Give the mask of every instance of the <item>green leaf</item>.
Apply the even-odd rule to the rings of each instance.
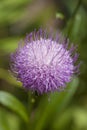
[[[8,83],[12,85],[12,87],[16,86],[14,87],[20,87],[20,89],[22,85],[20,81],[19,83],[16,79],[16,77],[15,79],[9,71],[2,68],[0,68],[0,79],[2,79]]]
[[[55,117],[55,120],[53,124],[52,129],[57,130],[67,130],[68,128],[66,127],[70,125],[68,124],[71,123],[73,111],[73,107],[72,109],[68,109],[62,113],[61,112],[60,118],[58,115],[56,119]]]
[[[83,107],[84,108],[78,107],[74,109],[73,112],[73,118],[75,126],[79,129],[77,130],[85,129],[83,130],[87,130],[87,108]]]
[[[20,128],[21,121],[19,117],[14,113],[13,113],[9,111],[5,109],[7,108],[1,107],[0,108],[0,130],[19,130]]]
[[[20,101],[12,95],[7,92],[0,91],[0,103],[6,107],[7,107],[18,114],[18,116],[19,114],[21,118],[26,122],[28,122],[29,119],[27,110],[26,109]]]
[[[86,31],[87,17],[86,18],[87,15],[83,8],[80,8],[77,12],[74,17],[70,17],[72,18],[67,22],[67,25],[64,31],[65,34],[67,34],[71,41],[75,42],[76,43],[81,43],[81,41],[86,35]]]
[[[7,115],[5,111],[2,111],[4,110],[0,108],[0,130],[11,130],[8,124]]]
[[[48,102],[47,98],[43,99],[43,101],[41,100],[40,106],[39,106],[36,117],[37,117],[36,121],[37,120],[36,124],[35,128],[36,126],[35,130],[41,130],[46,126],[51,124],[49,123],[54,121],[53,120],[55,117],[55,115],[59,116],[61,113],[63,111],[70,101],[76,90],[78,85],[78,79],[76,78],[68,85],[70,86],[68,86],[70,90],[66,90],[62,92],[57,92],[50,95],[50,102]],[[48,118],[51,117],[53,118]],[[41,120],[38,120],[39,119]]]

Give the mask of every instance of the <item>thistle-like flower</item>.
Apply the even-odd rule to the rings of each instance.
[[[74,51],[76,51],[76,47],[73,45],[72,44],[70,48],[69,45],[69,40],[66,38],[61,38],[60,34],[57,34],[55,38],[54,39],[51,35],[49,36],[44,30],[40,29],[39,31],[35,31],[26,36],[25,40],[24,41],[24,45],[19,46],[16,50],[11,56],[11,70],[12,72],[18,80],[22,82],[25,88],[35,92],[35,91],[39,94],[47,93],[48,92],[59,91],[65,88],[66,87],[66,83],[70,82],[74,74],[77,74],[79,70],[79,64],[77,65],[78,54]]]

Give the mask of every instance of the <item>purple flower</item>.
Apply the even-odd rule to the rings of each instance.
[[[68,47],[69,40],[66,38],[61,38],[60,34],[57,34],[55,38],[54,39],[51,35],[49,36],[44,30],[40,29],[39,31],[35,31],[26,36],[25,40],[24,41],[24,46],[22,43],[18,48],[11,56],[11,70],[14,75],[17,79],[23,83],[23,86],[27,89],[34,91],[35,91],[39,94],[47,93],[48,92],[59,91],[65,88],[66,87],[66,83],[70,82],[74,74],[77,74],[79,70],[79,64],[76,64],[78,58],[78,54],[76,52],[75,54],[76,48],[74,45],[71,45],[71,47]]]

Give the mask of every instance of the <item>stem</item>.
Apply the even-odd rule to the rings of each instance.
[[[71,23],[68,29],[67,37],[68,36],[69,37],[73,23],[74,20],[79,8],[81,4],[81,1],[83,0],[78,0],[77,6],[76,7],[71,17]]]
[[[31,130],[32,128],[32,116],[33,108],[32,110],[33,106],[34,102],[35,102],[34,95],[30,92],[28,92],[28,111],[29,119],[29,123],[27,124],[28,126],[28,130]]]
[[[72,17],[76,17],[75,16],[81,4],[81,1],[83,0],[78,0],[77,6],[76,7],[72,15]]]
[[[28,106],[29,118],[31,115],[31,94],[32,93],[28,92]]]

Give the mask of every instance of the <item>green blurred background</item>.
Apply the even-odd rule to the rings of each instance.
[[[87,130],[87,0],[0,0],[0,130],[56,130]],[[10,62],[10,53],[14,51],[18,45],[21,39],[23,39],[26,34],[34,30],[35,28],[38,29],[39,27],[48,28],[53,30],[53,32],[60,30],[64,35],[69,37],[71,43],[78,44],[78,51],[80,55],[79,59],[84,62],[83,63],[80,68],[80,74],[78,77],[74,78],[72,82],[67,85],[67,90],[63,92],[59,93],[58,92],[51,94],[40,96],[36,96],[26,92],[22,87],[21,83],[17,82],[11,74],[9,70]]]

